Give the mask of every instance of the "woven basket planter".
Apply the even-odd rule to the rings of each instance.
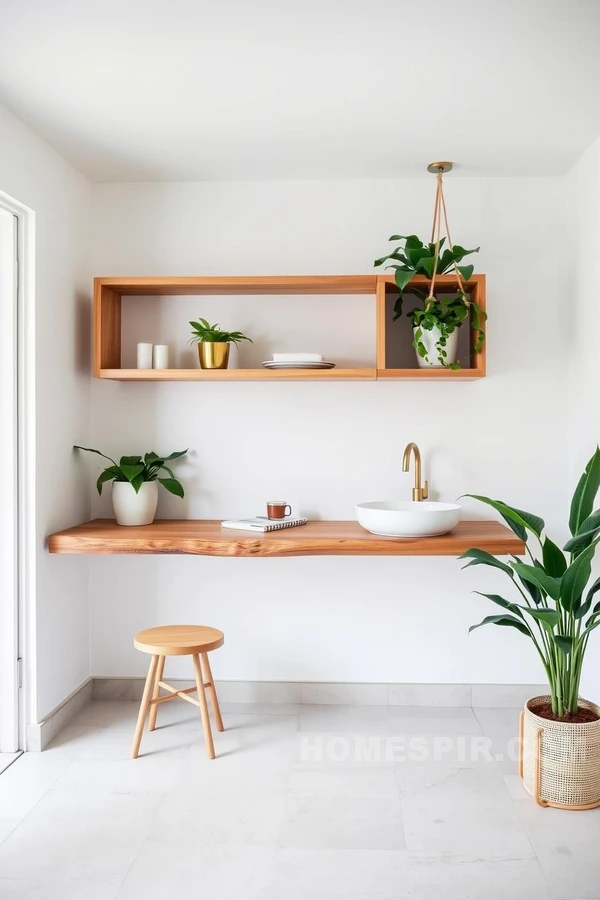
[[[525,789],[533,796],[539,805],[570,809],[590,809],[600,805],[600,720],[586,723],[557,722],[543,718],[530,711],[530,705],[540,701],[551,701],[549,696],[540,696],[527,701],[520,715],[520,731],[521,753],[519,761],[519,773],[523,779]],[[592,710],[600,715],[600,707],[588,701],[580,700],[578,705]]]

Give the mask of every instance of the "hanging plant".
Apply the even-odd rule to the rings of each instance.
[[[405,294],[416,296],[423,304],[412,309],[406,314],[413,325],[413,345],[419,357],[431,365],[441,365],[447,368],[460,369],[460,363],[448,359],[447,343],[449,338],[464,321],[469,319],[475,334],[473,353],[480,351],[485,339],[483,324],[487,316],[478,304],[470,298],[465,289],[465,284],[473,275],[474,265],[458,265],[466,256],[479,251],[479,247],[468,251],[460,245],[451,245],[442,182],[444,168],[439,165],[437,173],[437,184],[431,241],[426,244],[416,235],[391,235],[390,241],[404,241],[389,254],[374,261],[374,266],[381,266],[389,260],[394,260],[386,267],[394,270],[394,278],[399,290],[399,297],[394,306],[394,322],[402,315]],[[454,271],[457,282],[456,294],[452,296],[436,296],[435,291],[436,276]],[[422,275],[430,281],[429,292],[412,286],[410,291],[405,290],[415,275]],[[438,361],[431,360],[424,342],[424,332],[433,333],[435,337],[435,355]],[[441,221],[443,213],[446,236],[441,236]],[[447,238],[449,246],[444,248]]]

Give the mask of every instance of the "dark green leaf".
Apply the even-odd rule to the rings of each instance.
[[[142,456],[122,456],[119,461],[119,464],[121,467],[126,466],[137,466],[142,464]]]
[[[394,278],[397,285],[400,291],[403,291],[413,277],[414,277],[415,271],[408,269],[407,270],[397,269]]]
[[[600,578],[599,576],[589,589],[584,602],[579,608],[575,614],[575,619],[579,619],[584,617],[590,609],[591,603],[594,596],[600,589]],[[600,603],[595,607],[594,612],[600,609]]]
[[[570,538],[564,546],[565,551],[575,554],[579,554],[588,547],[596,538],[600,533],[600,525],[596,528],[588,531],[582,530],[574,537]]]
[[[600,619],[593,621],[588,621],[586,627],[582,633],[582,637],[588,634],[595,629],[600,626]]]
[[[418,264],[422,258],[428,257],[430,253],[427,247],[420,247],[408,245],[405,248],[405,254],[408,258],[407,265],[412,268],[417,268]]]
[[[479,247],[474,249],[468,250],[459,245],[453,245],[452,249],[453,251],[454,257],[457,262],[461,261],[465,256],[475,253],[479,252]]]
[[[422,270],[427,277],[431,278],[433,274],[435,261],[434,257],[426,256],[420,259],[416,267],[418,270]]]
[[[434,256],[436,246],[436,242],[430,242],[428,245],[430,255]],[[439,240],[439,249],[441,250],[446,240],[446,237],[441,237]]]
[[[183,457],[189,451],[187,449],[183,451],[177,451],[172,453],[168,456],[163,458],[163,462],[167,462]]]
[[[389,259],[393,259],[404,264],[404,265],[408,266],[410,265],[409,261],[406,256],[400,253],[399,253],[398,249],[391,253],[374,261],[374,266],[380,266]]]
[[[121,471],[125,477],[130,483],[139,475],[144,472],[144,465],[133,465],[121,464],[120,467]]]
[[[530,530],[534,532],[539,538],[545,527],[545,523],[542,518],[518,508],[512,507],[506,507],[519,516]]]
[[[560,599],[563,607],[568,611],[572,611],[576,610],[580,603],[581,597],[591,575],[591,562],[597,546],[597,541],[580,554],[568,568],[562,578],[560,593]]]
[[[131,480],[131,484],[135,490],[136,494],[139,493],[140,487],[141,489],[142,484],[149,480],[144,477],[144,473],[142,472]]]
[[[553,636],[554,643],[565,655],[569,655],[571,653],[573,645],[573,638],[566,635],[558,634]]]
[[[438,273],[442,274],[446,272],[449,268],[453,266],[454,262],[454,258],[453,254],[451,250],[447,248],[443,252],[440,256],[438,262]]]
[[[577,535],[583,522],[590,516],[600,484],[600,450],[597,446],[595,453],[588,462],[585,471],[581,477],[574,493],[571,504],[569,525],[572,536]]]
[[[469,633],[483,625],[492,624],[517,628],[522,633],[530,637],[531,637],[531,632],[525,623],[514,617],[506,615],[487,616],[479,624],[469,627]]]
[[[488,552],[477,548],[471,548],[463,553],[458,559],[468,559],[472,560],[463,567],[463,569],[476,565],[486,565],[500,569],[514,579],[514,575],[510,566],[502,562]]]
[[[497,594],[489,594],[475,591],[478,595],[485,597],[501,607],[510,611],[522,618],[522,614],[518,605],[509,601]]]
[[[533,566],[523,563],[512,562],[511,566],[524,580],[528,581],[537,586],[554,600],[557,601],[560,596],[560,586],[558,582],[541,568],[537,566]]]
[[[522,586],[527,592],[536,606],[539,606],[542,602],[545,596],[538,586],[527,581],[518,574],[518,578]],[[517,563],[521,560],[516,559]]]
[[[528,593],[535,604],[537,606],[541,604],[545,596],[537,585],[535,585],[527,581],[517,574],[518,579],[521,585]],[[518,557],[511,554],[512,559],[517,563],[521,563],[523,561]]]
[[[181,484],[176,479],[170,478],[159,478],[158,480],[169,492],[183,499],[184,495],[184,490]]]
[[[466,266],[457,266],[458,270],[465,281],[468,281],[471,277],[474,271],[474,265],[470,265]]]
[[[121,473],[119,467],[115,465],[107,468],[100,475],[97,480],[96,485],[99,494],[101,495],[103,486],[108,481],[118,479]]]
[[[547,631],[552,632],[555,627],[560,623],[561,615],[559,611],[554,609],[541,609],[526,607],[519,607],[542,624]]]
[[[86,452],[90,452],[98,455],[110,461],[113,465],[117,465],[115,461],[111,458],[107,456],[99,451],[91,448],[86,448],[78,445],[74,445],[74,449],[81,450]]]
[[[542,548],[544,569],[549,575],[555,578],[561,578],[567,567],[567,562],[561,550],[546,536]]]
[[[502,501],[494,500],[481,495],[466,494],[462,496],[470,497],[491,506],[499,512],[512,530],[522,540],[527,540],[527,530],[529,529],[539,537],[544,527],[544,521],[538,517],[519,509],[510,507]]]

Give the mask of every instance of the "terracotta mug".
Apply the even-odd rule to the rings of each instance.
[[[267,501],[267,517],[270,519],[282,519],[292,514],[291,506],[282,501]]]

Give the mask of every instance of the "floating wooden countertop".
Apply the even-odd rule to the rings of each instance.
[[[461,521],[451,533],[436,537],[405,539],[373,535],[365,530],[355,521],[314,521],[305,525],[263,534],[222,528],[219,520],[157,520],[152,525],[136,527],[118,526],[113,519],[97,519],[51,535],[48,543],[50,553],[93,554],[183,554],[234,557],[274,557],[316,555],[399,556],[457,556],[473,546],[500,555],[524,553],[524,544],[505,526],[495,521],[479,520]]]

